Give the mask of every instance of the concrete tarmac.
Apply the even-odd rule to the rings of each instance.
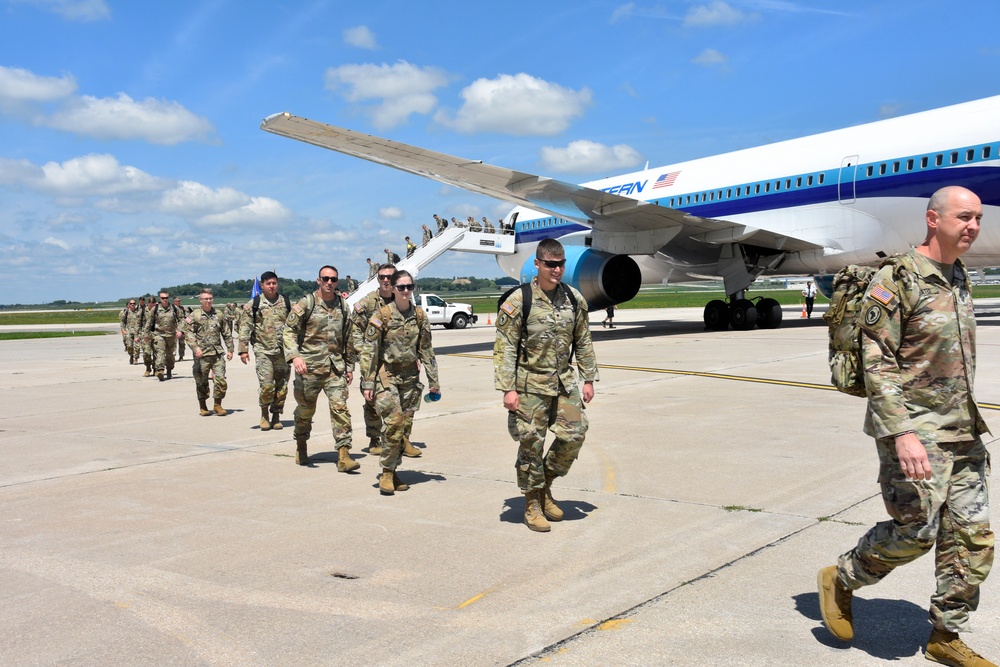
[[[127,364],[119,336],[0,341],[0,665],[818,665],[927,664],[921,652],[931,628],[925,611],[934,586],[932,557],[926,556],[855,594],[855,641],[839,643],[821,627],[815,573],[853,545],[871,524],[886,518],[877,486],[875,446],[861,431],[865,402],[827,389],[826,324],[787,308],[782,329],[708,333],[701,324],[701,309],[618,310],[613,331],[600,328],[603,311],[591,315],[601,378],[589,408],[590,430],[578,462],[553,488],[567,516],[547,534],[532,533],[522,523],[524,503],[514,480],[515,449],[492,377],[492,327],[434,332],[444,398],[418,411],[412,440],[425,454],[404,461],[399,474],[412,488],[385,498],[377,490],[378,461],[367,453],[357,381],[351,399],[358,474],[338,473],[327,411],[319,409],[310,444],[311,467],[295,466],[290,393],[280,431],[260,432],[253,364],[229,363],[228,416],[199,417],[189,359],[178,362],[174,379],[162,383]],[[978,401],[1000,404],[1000,313],[986,310],[979,321]],[[986,581],[967,642],[993,661],[1000,660],[1000,575]],[[987,409],[987,419],[1000,430],[999,413]]]

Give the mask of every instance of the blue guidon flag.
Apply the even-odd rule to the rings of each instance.
[[[667,173],[662,175],[654,182],[653,189],[672,186],[681,172],[679,171]]]
[[[251,294],[251,298],[256,297],[262,293],[259,283],[258,279],[259,278],[255,277],[253,283]]]

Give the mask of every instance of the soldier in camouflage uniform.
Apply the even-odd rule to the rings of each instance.
[[[375,276],[378,270],[378,264],[372,262],[371,258],[366,258],[367,263],[369,268],[368,275],[369,280]]]
[[[186,316],[191,314],[192,310],[190,307],[183,307],[180,296],[174,297],[173,302],[175,308],[186,317]],[[181,336],[178,340],[177,345],[177,361],[183,360],[185,349],[185,337]]]
[[[167,292],[163,291],[159,293],[159,303],[155,305],[147,317],[146,326],[149,333],[154,356],[155,374],[160,381],[171,378],[174,365],[177,339],[184,335],[179,328],[184,319],[184,314],[176,309],[171,302]]]
[[[391,282],[392,275],[396,272],[395,266],[390,264],[379,267],[377,274],[379,288],[354,304],[352,315],[353,325],[352,329],[354,350],[356,357],[360,358],[363,347],[364,335],[369,321],[379,308],[392,302],[394,292]],[[363,413],[369,445],[368,450],[371,455],[380,455],[382,451],[382,420],[375,407],[374,402],[365,401]]]
[[[839,640],[852,639],[851,592],[881,580],[893,570],[935,548],[937,591],[931,598],[930,614],[933,630],[924,656],[945,665],[994,665],[973,652],[957,635],[969,629],[969,615],[979,603],[979,587],[988,575],[994,555],[994,537],[989,526],[988,478],[990,458],[980,436],[989,432],[974,399],[975,321],[967,271],[959,257],[969,249],[979,233],[982,210],[980,199],[966,188],[951,186],[938,191],[930,199],[926,215],[927,237],[923,243],[901,259],[899,267],[885,266],[872,278],[861,309],[862,348],[868,403],[864,431],[875,439],[880,461],[879,481],[890,520],[878,523],[861,538],[856,547],[819,572],[820,604],[825,625]]]
[[[136,301],[130,299],[127,303],[126,308],[121,311],[120,316],[121,331],[124,345],[129,357],[129,364],[132,365],[139,357],[140,352],[138,338],[138,332],[141,314],[136,308]]]
[[[355,363],[350,319],[345,302],[337,291],[338,270],[328,265],[321,268],[317,280],[318,290],[293,305],[282,334],[286,360],[292,364],[296,372],[294,391],[296,402],[294,435],[296,442],[296,464],[309,465],[307,447],[318,398],[321,391],[328,397],[333,436],[338,450],[338,472],[348,472],[356,470],[361,466],[349,456],[352,434],[351,418],[347,403],[349,386],[352,382]]]
[[[248,363],[249,345],[253,346],[256,373],[259,383],[260,429],[264,431],[283,428],[279,418],[284,406],[290,372],[282,344],[282,335],[289,312],[288,299],[278,292],[278,278],[274,272],[268,270],[260,276],[262,294],[244,304],[239,333],[239,355],[243,365]]]
[[[430,241],[433,237],[433,234],[425,223],[422,227],[422,246],[426,246]]]
[[[227,411],[220,405],[226,394],[228,386],[225,374],[227,360],[231,360],[233,355],[233,345],[230,321],[219,311],[213,307],[213,295],[210,289],[204,288],[199,297],[201,308],[185,318],[184,332],[194,357],[192,368],[201,415],[208,416],[213,412],[220,416],[227,416]],[[214,386],[214,406],[211,412],[207,407],[209,375],[212,371]],[[226,353],[223,358],[223,345]]]
[[[382,474],[379,479],[379,490],[382,495],[393,495],[395,491],[406,491],[408,487],[395,473],[403,455],[404,441],[410,434],[414,415],[419,408],[423,386],[419,380],[420,364],[422,364],[432,393],[441,393],[437,365],[432,345],[430,325],[424,312],[410,301],[414,286],[413,276],[406,271],[396,271],[390,280],[395,292],[393,302],[379,308],[369,321],[365,332],[360,361],[363,393],[366,401],[373,401],[379,415],[384,422],[384,444],[381,457]]]
[[[522,327],[524,307],[522,289],[515,289],[503,303],[498,314],[494,352],[495,388],[503,392],[503,405],[508,411],[508,429],[512,438],[519,442],[516,470],[518,485],[526,498],[525,523],[532,531],[547,532],[551,528],[546,518],[556,521],[563,519],[563,512],[552,497],[550,489],[554,478],[566,475],[581,449],[588,426],[584,405],[593,399],[598,372],[589,326],[586,301],[578,291],[562,282],[565,265],[565,251],[556,239],[545,239],[538,244],[534,263],[538,273],[530,285],[531,301],[526,327]],[[583,382],[582,397],[571,363],[574,348],[580,377]],[[546,455],[544,449],[546,430],[551,430],[555,437]]]
[[[139,342],[139,348],[142,353],[143,361],[145,366],[144,377],[148,377],[152,375],[152,363],[153,359],[151,343],[151,336],[146,325],[150,314],[155,304],[155,300],[150,295],[147,303],[146,297],[140,297],[137,306],[137,310],[139,313],[139,330],[138,334]]]

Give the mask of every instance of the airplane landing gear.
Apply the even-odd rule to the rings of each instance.
[[[775,299],[758,297],[753,300],[745,298],[740,294],[730,297],[730,304],[722,300],[713,300],[706,305],[703,316],[706,328],[713,330],[727,330],[730,326],[735,330],[750,330],[756,326],[763,329],[774,329],[780,326],[782,319],[782,311],[780,305]]]

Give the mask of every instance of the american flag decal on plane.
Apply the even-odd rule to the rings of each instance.
[[[662,175],[654,182],[653,189],[664,187],[672,186],[680,173],[680,170],[675,172],[671,172]]]

